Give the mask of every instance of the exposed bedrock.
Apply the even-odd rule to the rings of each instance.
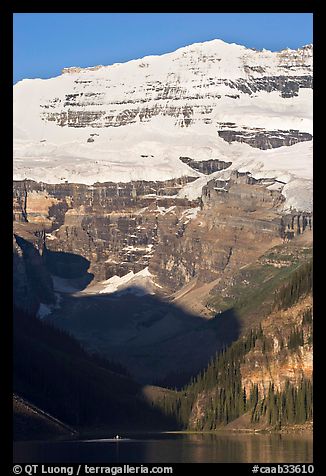
[[[102,79],[100,84],[95,80],[74,80],[74,91],[60,97],[50,98],[39,106],[43,109],[42,120],[53,122],[59,126],[76,128],[91,127],[95,128],[112,127],[118,127],[139,122],[148,122],[154,117],[160,115],[175,118],[175,124],[185,128],[196,122],[214,123],[214,109],[218,104],[220,99],[224,96],[238,100],[242,94],[253,96],[261,92],[279,92],[280,96],[285,99],[298,96],[300,88],[313,88],[313,81],[310,72],[311,67],[307,65],[307,75],[297,76],[290,71],[291,66],[284,66],[286,75],[253,77],[252,73],[257,71],[257,67],[244,66],[249,78],[230,79],[211,76],[207,78],[203,76],[198,63],[193,70],[196,78],[191,86],[183,85],[178,77],[166,77],[165,81],[150,81],[140,86],[136,86],[117,99],[107,102],[106,96],[103,92],[103,86],[111,88],[110,79]],[[178,101],[182,98],[185,104],[181,105],[171,105],[171,101]],[[93,136],[89,142],[95,141]]]
[[[194,219],[182,229],[177,231],[166,222],[159,230],[159,239],[152,259],[150,263],[150,270],[155,274],[160,285],[172,292],[188,283],[195,277],[202,283],[206,283],[222,277],[225,279],[232,276],[235,271],[256,259],[271,247],[304,231],[312,225],[311,214],[294,212],[287,215],[281,213],[280,208],[284,199],[279,191],[268,190],[263,181],[255,180],[247,174],[233,172],[230,179],[226,182],[213,179],[203,188],[201,210]]]
[[[197,161],[188,157],[180,157],[179,159],[193,169],[198,171],[204,174],[209,175],[217,171],[222,170],[229,167],[232,163],[233,162],[226,162],[221,160],[215,159],[208,160],[202,161]]]
[[[181,188],[187,183],[193,181],[197,177],[183,177],[164,181],[137,181],[117,183],[112,182],[96,183],[91,186],[83,184],[68,183],[60,184],[50,184],[29,180],[13,181],[13,209],[15,221],[25,221],[41,223],[46,221],[50,225],[62,224],[67,210],[83,206],[86,212],[98,212],[104,209],[108,212],[123,210],[128,207],[135,208],[151,203],[157,197],[168,200],[170,196],[176,195]]]
[[[282,237],[286,240],[290,240],[296,236],[302,234],[307,230],[312,230],[313,224],[313,217],[311,213],[302,213],[294,211],[293,212],[284,216],[281,221],[282,231]]]
[[[196,207],[198,203],[174,196],[185,183],[193,179],[188,177],[164,182],[143,182],[96,184],[92,186],[77,184],[48,185],[29,181],[14,182],[14,219],[19,222],[27,221],[40,227],[44,232],[47,249],[54,251],[62,251],[83,256],[91,262],[90,271],[98,281],[106,279],[116,274],[121,276],[131,271],[137,272],[148,266],[158,239],[158,228],[170,213],[174,221],[186,210]]]
[[[272,246],[312,228],[312,215],[295,211],[285,214],[281,212],[284,198],[279,191],[267,189],[272,181],[253,179],[249,174],[233,171],[229,180],[225,181],[214,179],[209,181],[202,191],[202,198],[192,202],[176,196],[177,192],[191,177],[163,182],[153,182],[107,183],[90,186],[78,184],[51,185],[29,181],[14,182],[14,217],[17,224],[27,222],[36,227],[49,251],[70,253],[83,257],[90,262],[89,271],[96,281],[105,280],[115,275],[122,276],[131,271],[135,273],[148,266],[157,284],[167,293],[175,292],[194,278],[203,283],[209,282],[223,276],[232,275],[234,270],[254,260]],[[61,274],[59,269],[54,274]]]
[[[247,128],[237,129],[235,124],[231,128],[227,128],[218,131],[219,137],[230,143],[233,142],[243,142],[253,147],[258,148],[263,150],[285,146],[290,146],[300,142],[312,140],[312,135],[304,132],[299,132],[299,130],[289,130],[285,131],[281,130],[268,130],[256,128]]]

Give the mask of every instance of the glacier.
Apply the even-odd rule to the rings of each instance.
[[[187,184],[179,194],[190,199],[200,196],[202,186],[213,177],[226,176],[234,169],[251,173],[254,178],[271,178],[283,185],[284,207],[312,211],[312,167],[313,145],[312,140],[265,150],[253,147],[241,140],[229,143],[219,136],[219,131],[229,127],[248,131],[254,135],[256,130],[273,136],[273,131],[296,131],[312,135],[313,124],[312,95],[312,45],[307,45],[297,50],[284,50],[279,52],[259,51],[219,40],[190,45],[160,56],[149,56],[124,63],[86,68],[65,68],[60,76],[49,79],[24,79],[14,86],[13,116],[14,120],[13,169],[14,180],[28,179],[52,184],[68,182],[92,185],[97,182],[126,182],[138,180],[164,180],[185,176],[197,178],[194,182]],[[180,161],[179,157],[189,157],[198,161],[215,159],[233,162],[229,168],[207,176]]]

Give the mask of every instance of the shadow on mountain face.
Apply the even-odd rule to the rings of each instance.
[[[179,423],[161,412],[150,400],[141,397],[145,384],[154,383],[163,378],[167,378],[166,385],[179,387],[187,383],[190,377],[204,368],[217,351],[239,337],[240,325],[236,314],[230,311],[208,321],[188,312],[172,303],[155,295],[145,294],[142,286],[131,286],[125,290],[109,294],[62,294],[59,308],[41,321],[33,316],[15,317],[14,341],[15,392],[72,426],[110,426],[110,428],[179,429]],[[29,252],[24,254],[24,260],[37,260],[46,264],[47,270],[68,280],[80,279],[87,276],[90,263],[86,258],[70,253],[45,251],[41,257],[30,242],[21,243]],[[117,362],[124,366],[139,383],[116,372],[114,366],[110,369],[78,347],[78,340],[87,351],[103,355],[112,362]],[[66,330],[75,340],[58,329]],[[39,285],[44,285],[44,280],[39,279]],[[34,269],[43,269],[42,265]]]
[[[225,345],[228,345],[239,338],[241,325],[240,321],[234,308],[230,308],[220,313],[216,314],[214,318],[207,323],[218,335],[223,336],[224,342],[225,340]]]
[[[238,338],[240,333],[239,321],[235,312],[231,310],[221,314],[210,320],[205,320],[200,316],[189,313],[180,307],[155,295],[144,294],[144,288],[133,286],[113,294],[75,295],[64,295],[60,308],[45,318],[54,325],[65,330],[81,341],[88,351],[101,353],[106,357],[122,364],[140,383],[153,384],[163,379],[168,386],[181,386],[187,383],[190,377],[202,370],[216,353]],[[174,376],[169,382],[168,375]]]
[[[50,275],[44,264],[43,258],[38,249],[29,241],[14,233],[16,242],[21,251],[21,255],[14,250],[13,259],[13,293],[14,305],[16,300],[19,307],[21,307],[23,301],[28,301],[30,309],[36,312],[40,302],[51,304],[55,303],[55,297],[53,291],[53,283]],[[27,284],[25,281],[27,278]],[[20,306],[18,303],[20,300]]]
[[[82,256],[77,254],[64,252],[60,251],[52,251],[45,248],[44,250],[43,257],[47,268],[51,274],[67,279],[82,278],[85,280],[85,287],[93,280],[94,276],[93,274],[88,272],[90,265],[90,261]]]
[[[87,353],[75,339],[32,315],[27,314],[14,308],[13,374],[13,392],[63,422],[80,430],[87,429],[97,434],[102,428],[108,438],[108,431],[112,431],[141,430],[179,429],[179,424],[173,416],[166,415],[149,399],[145,397],[142,386],[130,378],[115,371],[115,365],[108,361],[104,362]],[[14,415],[14,439],[44,438],[52,435],[43,433],[49,429],[40,427],[34,413],[24,411]]]
[[[45,248],[42,257],[32,244],[24,240],[23,246],[31,249],[31,254],[24,253],[24,261],[31,262],[37,259],[39,266],[31,266],[33,273],[32,278],[39,288],[40,302],[44,302],[41,290],[45,287],[46,277],[51,281],[50,273],[60,278],[60,285],[70,284],[71,294],[68,288],[61,294],[60,307],[52,310],[52,313],[44,318],[55,326],[69,332],[83,344],[89,351],[99,353],[110,359],[123,365],[140,383],[153,384],[164,379],[166,385],[179,387],[187,383],[190,377],[202,370],[216,353],[238,338],[240,333],[240,322],[233,309],[225,312],[210,320],[206,320],[199,316],[190,313],[173,303],[156,295],[147,294],[141,286],[132,285],[124,290],[109,294],[88,294],[75,291],[84,289],[93,278],[92,274],[88,272],[90,261],[83,257],[72,253],[50,251]],[[38,275],[42,271],[44,279]]]

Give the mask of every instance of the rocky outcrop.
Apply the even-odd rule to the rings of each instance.
[[[62,436],[67,438],[77,433],[77,431],[55,418],[21,397],[13,393],[13,440],[30,440],[44,438],[48,438]]]
[[[91,127],[97,128],[118,127],[138,122],[149,122],[154,117],[159,115],[171,117],[176,119],[175,124],[182,127],[187,127],[195,122],[213,123],[212,108],[199,104],[203,99],[212,101],[214,106],[218,106],[218,101],[224,95],[208,90],[223,86],[232,93],[224,96],[236,100],[241,98],[238,94],[233,94],[233,90],[252,96],[262,91],[268,92],[279,91],[283,99],[298,96],[300,88],[312,88],[312,76],[297,77],[293,76],[287,77],[279,77],[266,77],[247,80],[241,78],[237,80],[219,79],[195,86],[200,91],[193,96],[184,88],[171,86],[167,88],[161,85],[159,89],[155,89],[154,106],[143,105],[149,99],[123,99],[119,101],[110,103],[110,112],[107,111],[103,93],[99,92],[79,93],[68,94],[62,99],[55,98],[40,106],[42,110],[41,116],[44,121],[55,122],[58,126],[78,128]],[[179,100],[181,97],[186,104],[182,106],[161,105],[161,101]],[[91,88],[93,81],[86,81]],[[85,110],[85,106],[93,109]],[[201,93],[202,88],[206,93]],[[52,111],[53,107],[57,111]]]
[[[263,150],[285,146],[290,146],[299,142],[308,141],[312,141],[312,134],[301,132],[298,130],[267,130],[260,128],[250,128],[246,127],[240,128],[234,124],[230,124],[226,127],[221,125],[222,129],[217,132],[219,136],[229,143],[236,142],[243,142],[253,147],[258,148]]]
[[[311,324],[304,323],[304,315],[307,311],[311,312],[312,306],[312,298],[309,296],[301,301],[290,309],[272,313],[266,319],[262,321],[262,329],[265,337],[268,344],[267,349],[263,349],[262,345],[257,345],[252,351],[247,354],[241,367],[242,383],[248,396],[253,385],[257,385],[261,398],[267,394],[270,384],[273,384],[275,389],[279,391],[283,390],[287,381],[298,386],[303,378],[312,379],[313,365],[313,356],[312,333]],[[303,332],[303,345],[299,346],[295,349],[290,349],[287,343],[291,334],[295,328]]]
[[[197,161],[188,157],[180,157],[179,159],[193,169],[198,171],[206,175],[209,175],[217,171],[222,170],[229,167],[232,163],[233,162],[226,162],[221,160],[215,159],[208,160],[202,161]]]
[[[287,214],[282,218],[282,231],[281,233],[284,240],[290,240],[296,236],[302,234],[307,230],[312,230],[313,224],[313,218],[312,213],[294,211]]]
[[[233,170],[230,174],[230,178],[226,180],[213,179],[204,186],[202,192],[202,200],[205,207],[210,208],[214,207],[219,204],[232,202],[235,206],[239,206],[243,209],[249,211],[254,211],[258,208],[276,208],[282,204],[284,198],[278,190],[271,190],[267,188],[273,181],[265,179],[255,179],[250,173]]]
[[[297,96],[300,88],[313,88],[313,83],[311,75],[303,76],[294,76],[290,75],[288,76],[270,76],[272,77],[264,76],[258,78],[246,80],[241,78],[236,81],[230,81],[227,83],[229,87],[239,90],[246,94],[251,95],[260,91],[270,92],[278,90],[283,98],[289,98]]]

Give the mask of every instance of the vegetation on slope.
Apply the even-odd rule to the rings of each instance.
[[[302,377],[299,384],[287,381],[283,389],[277,389],[271,381],[268,391],[262,394],[257,385],[252,385],[249,393],[243,385],[243,377],[241,373],[241,367],[249,353],[257,350],[264,356],[273,356],[273,339],[263,331],[261,324],[248,332],[228,348],[217,354],[205,370],[198,375],[190,384],[178,392],[164,396],[158,403],[166,414],[173,416],[184,429],[211,430],[228,424],[247,412],[251,414],[251,422],[256,423],[263,422],[267,425],[279,428],[283,425],[302,423],[312,419],[312,380]],[[295,304],[312,291],[312,283],[311,262],[307,262],[296,267],[286,282],[281,285],[273,294],[273,307],[278,309]],[[292,325],[287,338],[282,340],[280,344],[280,350],[286,356],[294,352],[299,352],[303,345],[312,345],[312,308],[306,308],[300,316],[300,326]]]
[[[282,391],[277,391],[271,383],[267,394],[261,401],[258,396],[258,389],[255,385],[252,392],[253,398],[251,409],[251,422],[258,422],[265,418],[267,424],[280,429],[285,424],[300,424],[312,420],[313,414],[313,401],[312,397],[313,387],[311,380],[307,379],[302,379],[298,387],[287,381],[285,387]]]
[[[312,291],[313,272],[312,259],[300,266],[289,278],[286,283],[277,290],[275,298],[275,309],[286,309],[297,302],[300,297],[303,296]]]
[[[312,252],[312,247],[303,245],[299,243],[290,242],[289,243],[276,246],[266,253],[258,260],[254,263],[239,270],[237,274],[232,277],[231,283],[223,289],[213,289],[208,304],[209,308],[214,309],[218,312],[222,312],[232,308],[235,313],[241,322],[244,328],[248,330],[259,323],[261,319],[275,309],[275,293],[288,283],[294,272],[304,264],[311,267]],[[311,277],[311,268],[307,271]]]

